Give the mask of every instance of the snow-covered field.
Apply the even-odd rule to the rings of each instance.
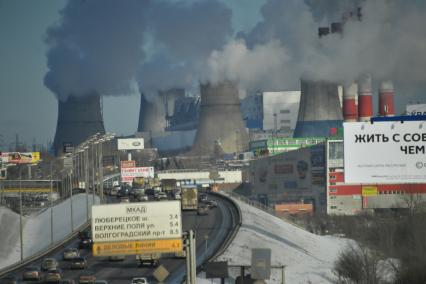
[[[52,234],[51,225],[53,220],[53,243],[61,240],[71,233],[71,203],[69,198],[51,208],[45,209],[35,214],[28,216],[23,216],[22,220],[23,224],[23,257],[27,258],[49,247],[52,243]],[[0,269],[4,268],[20,261],[21,254],[20,239],[20,225],[19,215],[9,209],[10,208],[0,206],[0,222],[1,226],[0,233]],[[73,229],[77,228],[86,222],[87,218],[87,200],[89,203],[89,215],[93,198],[90,194],[87,199],[85,194],[74,195],[72,204],[73,208]],[[95,203],[99,203],[99,199],[95,196]]]
[[[332,283],[334,276],[332,272],[333,265],[338,253],[346,247],[351,240],[329,236],[320,236],[308,232],[240,201],[235,200],[240,207],[242,212],[243,223],[240,229],[232,243],[224,253],[216,261],[228,261],[228,265],[251,265],[251,248],[270,248],[272,253],[271,265],[278,266],[285,265],[285,284],[313,283]],[[271,279],[266,283],[281,283],[281,270],[277,269],[272,269]],[[230,268],[229,273],[234,277],[239,276],[239,269]],[[209,280],[206,282],[199,278],[199,283],[214,283]]]

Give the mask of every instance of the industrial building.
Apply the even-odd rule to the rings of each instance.
[[[327,214],[344,215],[354,215],[363,212],[373,212],[387,210],[396,210],[407,209],[418,204],[426,201],[426,184],[353,184],[345,183],[344,178],[344,167],[343,140],[328,140],[326,145],[327,151],[326,167],[327,183]]]
[[[241,103],[241,109],[247,128],[262,130],[266,132],[279,132],[288,137],[293,135],[296,123],[300,99],[300,91],[279,91],[275,92],[261,92],[244,98]]]

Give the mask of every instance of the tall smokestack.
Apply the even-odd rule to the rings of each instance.
[[[358,107],[358,111],[359,121],[370,121],[370,120],[373,115],[373,109],[372,86],[372,80],[370,75],[365,75],[360,78],[359,83],[359,88]]]
[[[343,107],[343,111],[344,121],[350,122],[354,122],[358,120],[358,87],[357,83],[354,83],[354,82],[347,86],[344,86]]]
[[[73,147],[77,146],[91,136],[97,133],[104,134],[105,132],[103,121],[99,95],[92,95],[81,97],[69,96],[65,102],[58,101],[58,118],[56,131],[53,145],[56,154],[60,154],[65,144],[70,143]]]
[[[338,94],[338,88],[337,84],[323,81],[310,81],[301,79],[301,94],[298,117],[294,137],[329,137],[331,128],[341,128],[343,117]]]
[[[201,106],[199,122],[194,144],[192,150],[193,154],[204,155],[209,155],[213,156],[217,154],[218,147],[224,153],[240,152],[247,149],[249,139],[245,128],[240,109],[240,101],[238,95],[238,90],[235,84],[229,81],[225,81],[215,85],[209,83],[201,86]]]
[[[394,104],[394,89],[392,81],[382,81],[380,85],[379,92],[379,115],[382,116],[393,116],[395,115]]]

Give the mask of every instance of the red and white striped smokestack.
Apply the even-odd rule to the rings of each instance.
[[[370,121],[370,120],[373,115],[373,109],[372,86],[372,80],[370,75],[363,75],[359,80],[359,86],[358,109],[358,117],[359,121]]]
[[[358,84],[354,82],[350,84],[345,86],[344,85],[343,104],[343,111],[344,121],[349,122],[354,122],[358,120]]]
[[[379,94],[379,115],[382,116],[393,116],[395,115],[394,104],[394,89],[392,81],[388,80],[389,81],[382,81],[380,85]]]

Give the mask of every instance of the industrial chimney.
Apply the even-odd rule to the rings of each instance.
[[[310,81],[302,79],[301,82],[301,94],[298,117],[294,137],[329,137],[331,128],[341,128],[343,117],[338,94],[338,88],[337,84],[323,81]]]
[[[371,76],[369,75],[363,75],[359,80],[359,88],[358,107],[358,111],[359,121],[370,121],[370,120],[373,115],[373,110],[372,87],[372,83]]]
[[[358,87],[357,83],[354,82],[346,86],[344,86],[343,107],[343,113],[344,121],[349,122],[354,122],[358,120]]]
[[[75,147],[84,141],[89,137],[97,133],[103,134],[105,133],[100,102],[100,96],[95,94],[81,97],[70,96],[65,102],[58,101],[58,118],[56,131],[53,145],[56,154],[62,154],[64,146],[70,146]]]
[[[138,128],[138,132],[163,132],[165,127],[165,116],[163,108],[163,103],[159,97],[155,97],[156,101],[155,100],[151,102],[146,99],[145,94],[141,93],[140,109],[139,118]]]
[[[382,81],[380,85],[379,92],[379,115],[382,116],[393,116],[395,115],[394,104],[394,89],[392,81]]]
[[[201,103],[200,118],[194,144],[192,150],[192,154],[203,155],[208,155],[213,156],[218,154],[218,149],[225,153],[241,152],[247,149],[249,139],[245,128],[240,109],[240,101],[238,95],[238,90],[235,84],[229,81],[225,81],[214,85],[208,83],[200,86],[201,92]]]

